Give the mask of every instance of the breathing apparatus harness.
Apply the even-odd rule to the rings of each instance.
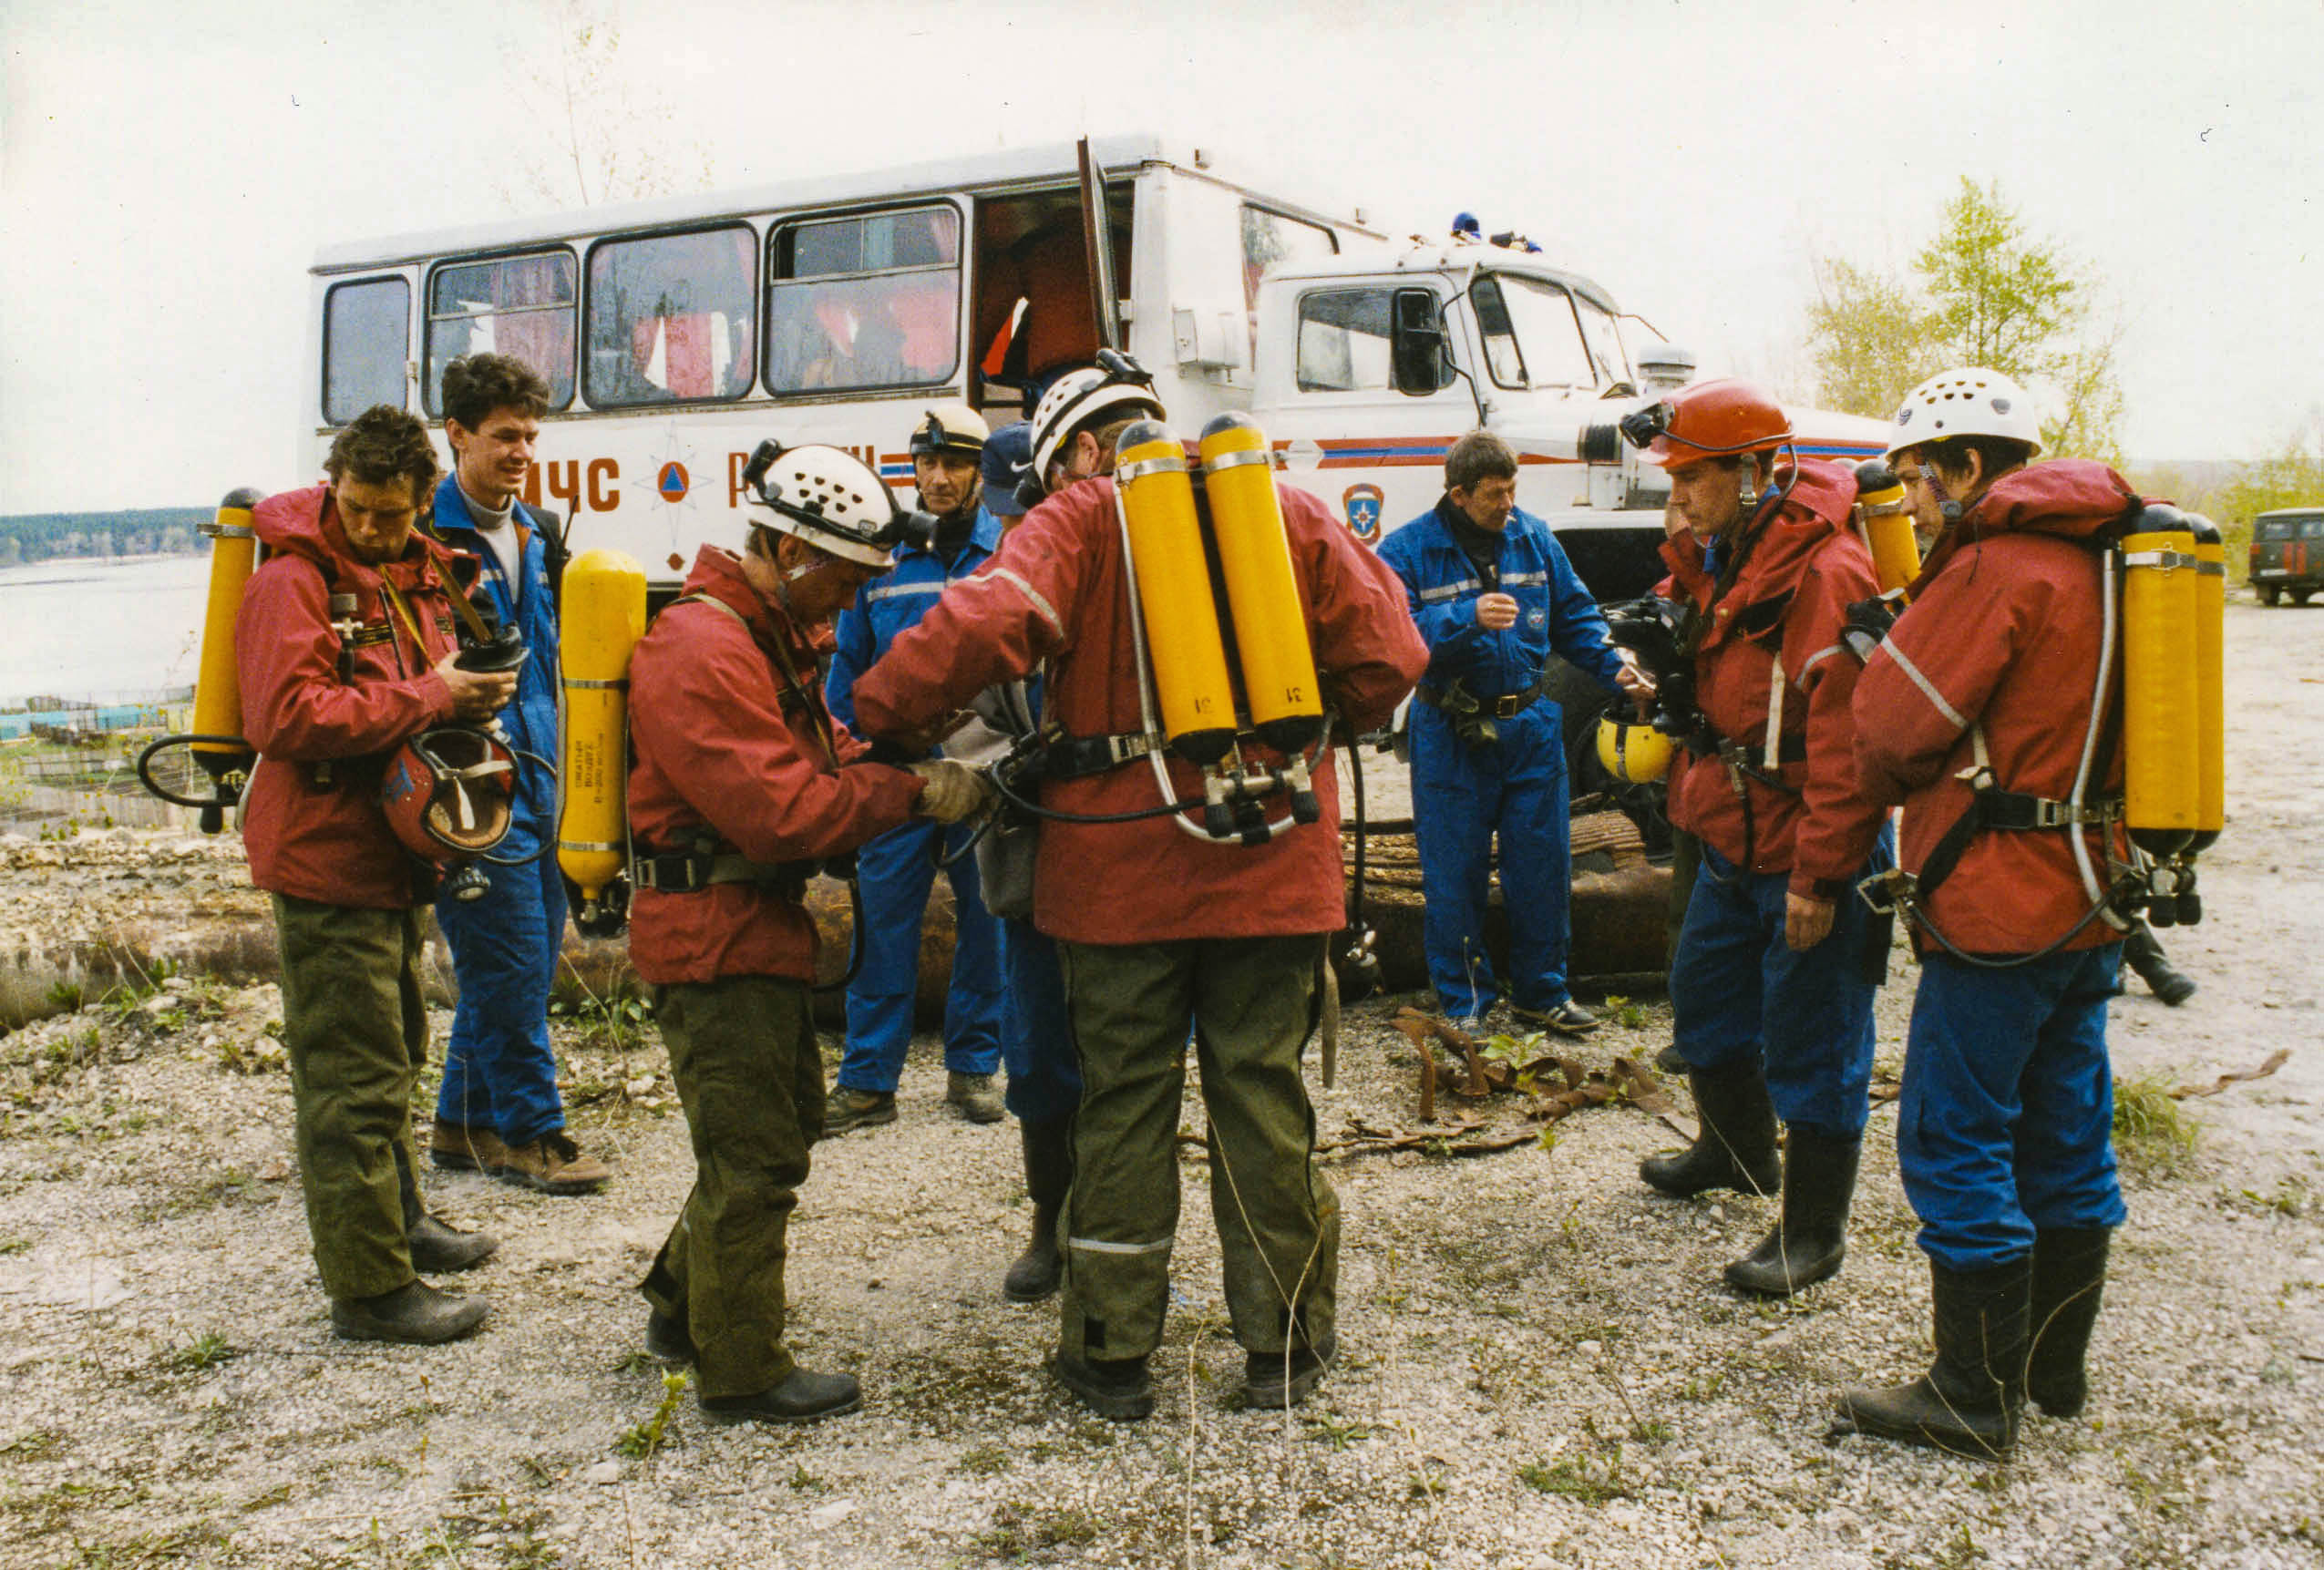
[[[2137,826],[2129,790],[2098,792],[2093,786],[2125,748],[2130,657],[2123,608],[2135,572],[2188,573],[2197,584],[2224,573],[2216,528],[2206,520],[2133,498],[2121,514],[2087,538],[2101,555],[2101,641],[2085,729],[2071,793],[2063,800],[2000,787],[1994,772],[1981,718],[1969,726],[1973,762],[1954,775],[1973,792],[1969,805],[1938,839],[1918,875],[1895,867],[1859,884],[1857,894],[1875,913],[1901,913],[1951,958],[1978,969],[2014,969],[2059,953],[2096,920],[2126,933],[2142,909],[2150,926],[2165,927],[2201,920],[2193,857],[2216,838],[2216,827],[2203,826],[2191,834]],[[2065,832],[2089,905],[2063,932],[2033,952],[1987,957],[1964,951],[1935,921],[1928,906],[1978,835],[1986,832]],[[1850,607],[1851,629],[1878,642],[1894,619],[1880,600]],[[1947,524],[1938,552],[1955,543],[1964,508],[1947,494],[1933,467],[1923,465]],[[2087,843],[2091,828],[2098,829],[2104,860],[2103,877]],[[2189,658],[2188,683],[2216,676]],[[2218,759],[2197,755],[2192,768],[2217,772]],[[2150,749],[2155,741],[2189,741],[2185,735],[2141,739]],[[2200,754],[2205,740],[2196,737],[2185,754]],[[2185,537],[2193,550],[2172,544],[2174,535]]]

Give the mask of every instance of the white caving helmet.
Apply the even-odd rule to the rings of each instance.
[[[1052,385],[1042,396],[1031,421],[1033,457],[1028,475],[1034,488],[1045,491],[1047,473],[1068,436],[1100,412],[1119,408],[1124,415],[1135,407],[1157,419],[1167,418],[1166,409],[1153,389],[1151,375],[1127,355],[1108,350],[1099,352],[1099,365],[1069,372]]]
[[[1967,367],[1946,371],[1925,381],[1907,395],[1894,418],[1887,457],[1921,445],[1965,436],[2000,437],[2027,445],[2029,459],[2041,450],[2039,417],[2032,398],[2013,380],[1993,370]]]
[[[972,459],[980,459],[991,432],[984,418],[966,404],[955,401],[940,404],[925,411],[922,422],[910,436],[909,450],[913,457],[945,453]]]
[[[814,445],[786,448],[771,439],[758,445],[743,474],[754,505],[766,511],[750,518],[751,524],[794,536],[822,551],[856,563],[885,569],[892,565],[891,548],[904,539],[906,514],[881,477],[855,456],[833,446]]]

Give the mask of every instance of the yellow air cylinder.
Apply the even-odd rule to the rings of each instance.
[[[1596,741],[1599,761],[1609,775],[1626,784],[1642,784],[1662,779],[1667,775],[1671,759],[1673,744],[1670,737],[1648,724],[1627,723],[1609,713],[1599,720]]]
[[[1918,577],[1921,559],[1912,518],[1903,487],[1887,463],[1875,459],[1858,466],[1856,471],[1858,489],[1857,512],[1865,540],[1873,558],[1877,580],[1883,595],[1904,589]]]
[[[582,891],[586,906],[592,906],[625,867],[626,698],[631,654],[645,626],[646,577],[638,561],[618,550],[593,549],[575,556],[564,569],[560,655],[565,709],[562,784],[564,795],[558,855],[560,867]]]
[[[1209,421],[1200,436],[1199,449],[1212,530],[1227,590],[1244,687],[1253,726],[1262,740],[1285,754],[1302,750],[1322,734],[1322,710],[1306,622],[1272,470],[1270,449],[1262,430],[1249,415],[1230,411]]]
[[[2188,848],[2192,852],[2201,852],[2216,840],[2225,822],[2224,763],[2224,619],[2226,576],[2224,542],[2216,525],[2198,515],[2191,515],[2197,559],[2195,627],[2198,691],[2197,760],[2200,781],[2195,834]]]
[[[242,727],[234,632],[240,602],[256,563],[256,543],[252,513],[262,498],[260,492],[247,487],[234,489],[221,501],[211,522],[202,528],[211,539],[211,566],[193,713],[192,732],[203,737],[239,738]],[[235,802],[255,754],[238,741],[198,741],[190,744],[196,762],[214,782],[217,805],[203,808],[200,821],[204,833],[218,833],[223,826],[223,807]]]
[[[2198,580],[2194,537],[2179,518],[2165,514],[2170,527],[2155,528],[2160,509],[2149,508],[2145,527],[2123,539],[2123,634],[2126,822],[2133,839],[2151,855],[2165,858],[2185,848],[2199,826],[2202,782],[2198,758],[2201,713],[2197,639]]]
[[[1123,506],[1152,676],[1171,751],[1201,767],[1215,764],[1232,745],[1237,723],[1232,691],[1194,495],[1181,443],[1157,421],[1140,420],[1125,430],[1117,443],[1116,477]]]

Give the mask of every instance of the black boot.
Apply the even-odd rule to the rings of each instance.
[[[2173,967],[2162,947],[2144,920],[2135,925],[2124,940],[2123,958],[2126,964],[2136,973],[2157,999],[2170,1006],[2178,1006],[2196,993],[2196,983]]]
[[[392,1145],[397,1170],[407,1249],[413,1268],[423,1275],[462,1271],[480,1263],[497,1250],[498,1240],[487,1233],[457,1231],[424,1209],[414,1173],[400,1144]]]
[[[1640,1176],[1651,1186],[1672,1196],[1686,1197],[1712,1189],[1731,1188],[1764,1195],[1776,1192],[1779,1177],[1775,1143],[1775,1118],[1761,1065],[1750,1062],[1706,1070],[1692,1070],[1689,1076],[1702,1130],[1693,1144],[1683,1152],[1650,1156],[1641,1163]]]
[[[2033,1257],[2031,1296],[2031,1349],[2027,1372],[2027,1393],[2050,1417],[2072,1418],[2082,1413],[2087,1400],[2086,1349],[2101,1305],[2110,1245],[2109,1228],[2037,1230]]]
[[[1042,1122],[1020,1123],[1026,1185],[1034,1209],[1029,1245],[1005,1273],[1003,1285],[1007,1299],[1031,1304],[1055,1293],[1062,1275],[1058,1233],[1062,1208],[1072,1176],[1071,1117]]]
[[[2031,1271],[2030,1258],[1986,1270],[1959,1273],[1931,1264],[1936,1356],[1928,1373],[1907,1385],[1884,1389],[1858,1388],[1845,1392],[1837,1404],[1841,1421],[1859,1431],[1979,1459],[1998,1460],[2007,1456],[2014,1445],[2023,1401]]]
[[[1846,1224],[1857,1174],[1860,1140],[1833,1140],[1796,1127],[1790,1130],[1784,1154],[1782,1207],[1777,1226],[1752,1254],[1726,1267],[1725,1280],[1740,1289],[1773,1296],[1787,1296],[1836,1273],[1845,1258]]]
[[[332,1300],[330,1317],[334,1331],[344,1339],[420,1345],[438,1344],[468,1335],[485,1320],[489,1307],[483,1298],[446,1293],[416,1280],[393,1291],[368,1298]]]
[[[1117,1360],[1073,1359],[1060,1351],[1053,1359],[1051,1368],[1059,1380],[1091,1411],[1112,1421],[1137,1421],[1151,1415],[1156,1401],[1146,1356]]]
[[[705,1420],[722,1425],[757,1422],[801,1424],[854,1412],[862,1406],[859,1382],[850,1375],[814,1373],[796,1366],[784,1380],[766,1390],[749,1396],[701,1398],[699,1404]]]

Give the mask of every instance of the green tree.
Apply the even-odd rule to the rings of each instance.
[[[1941,212],[1937,232],[1914,258],[1910,282],[1832,257],[1816,260],[1819,299],[1809,307],[1809,336],[1823,400],[1846,412],[1887,416],[1916,382],[1949,365],[1973,364],[1997,369],[2047,394],[2058,414],[2041,427],[2046,453],[2119,461],[2114,435],[2123,407],[2114,363],[2122,329],[2098,318],[2098,286],[2057,245],[2032,236],[1997,183],[1981,187],[1967,178]]]

